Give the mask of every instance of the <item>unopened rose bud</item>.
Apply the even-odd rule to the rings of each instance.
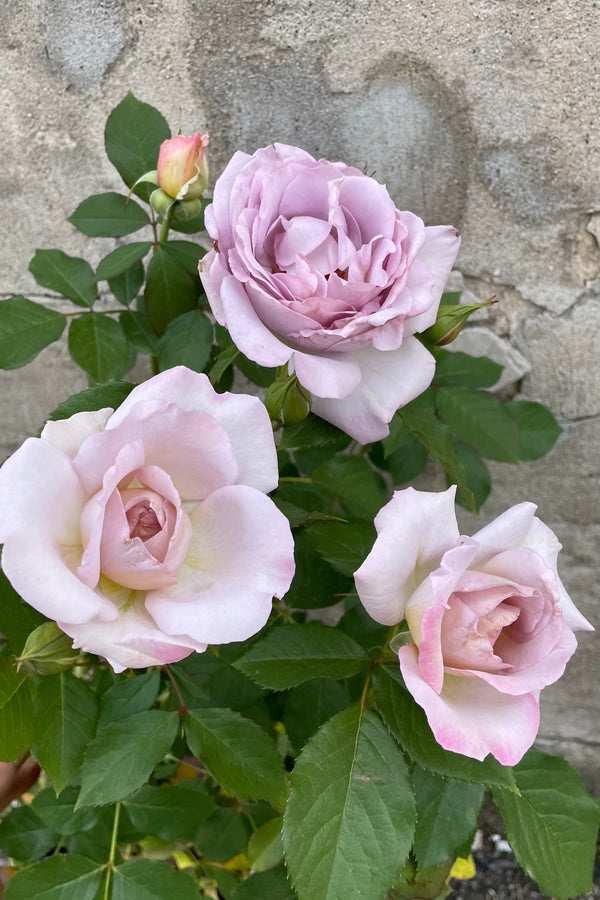
[[[311,400],[310,393],[306,391],[298,381],[295,374],[279,378],[269,386],[266,393],[265,404],[272,420],[281,420],[286,424],[296,424],[304,420],[309,414],[311,407]]]
[[[160,148],[157,169],[157,177],[160,188],[173,199],[182,200],[192,200],[201,198],[208,181],[208,168],[205,152],[209,142],[209,134],[201,135],[196,133],[190,137],[182,135],[177,135],[163,142]]]
[[[166,194],[162,189],[159,188],[150,194],[150,204],[157,214],[163,218],[166,218],[171,208],[176,202],[173,198]]]
[[[440,305],[436,322],[421,335],[424,343],[430,346],[443,346],[452,342],[460,332],[471,315],[477,310],[497,302],[493,298],[476,304]]]
[[[193,199],[189,200],[181,200],[176,203],[174,218],[181,221],[187,221],[198,215],[202,208],[202,204],[200,199]]]
[[[55,622],[45,622],[34,630],[28,637],[22,652],[17,661],[19,670],[27,674],[52,675],[72,668],[79,655],[79,651],[72,648],[72,639],[62,632]]]

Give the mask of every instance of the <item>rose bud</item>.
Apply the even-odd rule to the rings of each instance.
[[[191,200],[200,198],[205,190],[208,179],[208,167],[205,155],[205,150],[209,142],[209,135],[196,133],[190,137],[182,135],[177,135],[161,143],[157,167],[157,178],[159,186],[169,197],[178,200]]]

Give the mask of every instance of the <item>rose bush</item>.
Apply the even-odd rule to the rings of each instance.
[[[48,422],[39,438],[28,439],[0,469],[0,541],[4,542],[1,567],[18,593],[31,605],[58,624],[81,649],[105,656],[116,670],[177,661],[210,645],[243,640],[258,631],[268,619],[273,595],[281,597],[289,587],[294,572],[293,543],[288,522],[266,495],[279,481],[271,424],[261,401],[251,396],[215,393],[207,377],[178,366],[136,387],[119,408],[79,413],[66,420]]]
[[[536,505],[526,502],[514,506],[471,537],[460,537],[454,510],[455,486],[440,494],[416,491],[411,488],[395,493],[391,501],[381,509],[375,521],[378,534],[373,549],[354,577],[360,599],[371,616],[381,624],[394,625],[405,618],[413,641],[399,649],[400,667],[408,690],[425,711],[436,740],[446,749],[482,760],[489,752],[505,765],[515,765],[534,741],[539,725],[539,689],[558,680],[577,645],[573,630],[593,628],[572,603],[557,574],[557,556],[561,546],[553,532],[534,516]]]
[[[414,335],[434,324],[443,287],[458,252],[460,239],[454,227],[426,227],[414,213],[397,211],[385,187],[353,167],[314,158],[298,148],[278,144],[258,150],[253,156],[237,152],[215,186],[213,204],[206,209],[206,227],[216,246],[200,263],[200,272],[216,321],[228,328],[235,344],[251,359],[267,367],[287,365],[312,396],[312,410],[363,443],[385,437],[393,413],[428,387],[434,374],[434,359]]]

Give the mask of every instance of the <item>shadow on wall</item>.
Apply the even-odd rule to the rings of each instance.
[[[369,71],[364,90],[359,93],[331,93],[324,73],[311,72],[304,59],[295,58],[272,65],[253,60],[238,60],[234,69],[225,60],[223,72],[215,72],[209,83],[202,79],[202,65],[199,56],[193,55],[192,78],[203,90],[211,133],[221,136],[211,151],[212,171],[221,171],[237,148],[250,153],[274,141],[297,145],[314,155],[357,166],[384,183],[399,208],[415,211],[427,222],[460,225],[466,200],[473,140],[463,98],[442,86],[427,67],[404,57],[389,54]]]

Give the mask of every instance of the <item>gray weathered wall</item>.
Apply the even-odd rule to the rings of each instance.
[[[549,458],[517,468],[494,464],[495,489],[483,512],[484,519],[525,498],[538,502],[541,516],[563,540],[562,573],[576,604],[600,628],[598,553],[600,546],[600,150],[599,85],[600,5],[597,0],[371,0],[166,0],[3,0],[0,9],[2,46],[0,202],[3,226],[0,291],[43,299],[26,269],[35,247],[58,247],[96,262],[113,244],[96,240],[94,248],[66,222],[66,216],[88,194],[122,187],[103,154],[102,137],[106,116],[127,90],[162,109],[175,129],[181,119],[183,131],[210,129],[212,173],[218,173],[236,147],[251,151],[274,140],[296,143],[313,153],[367,167],[386,183],[399,208],[412,208],[430,223],[454,223],[464,235],[455,282],[480,299],[495,294],[503,301],[478,319],[476,336],[464,336],[465,346],[506,361],[515,390],[549,405],[563,422],[565,433]],[[600,656],[597,637],[586,633],[562,683],[544,692],[540,745],[568,754],[600,792]],[[48,348],[30,368],[0,375],[1,457],[36,429],[57,401],[85,384],[59,345]]]

